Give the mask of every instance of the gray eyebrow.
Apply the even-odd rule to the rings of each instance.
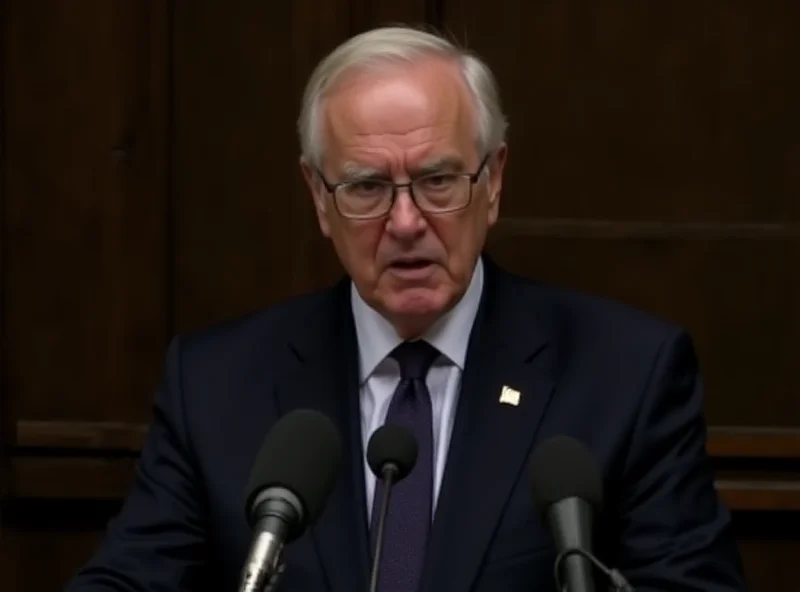
[[[419,166],[415,168],[413,177],[417,177],[443,171],[456,172],[460,172],[464,170],[465,164],[463,159],[457,156],[451,155],[446,155],[423,163]]]
[[[461,157],[453,155],[445,155],[425,162],[414,168],[412,178],[419,177],[443,171],[449,171],[460,172],[464,170],[465,163]],[[361,164],[352,162],[346,162],[342,168],[342,182],[351,182],[361,180],[390,180],[390,175],[384,170],[366,165]]]
[[[347,162],[342,168],[342,182],[351,182],[356,180],[371,179],[387,179],[388,177],[385,171],[372,167],[353,162]]]

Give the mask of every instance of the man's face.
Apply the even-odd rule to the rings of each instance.
[[[331,239],[340,259],[363,299],[391,322],[406,340],[424,332],[434,321],[458,302],[468,285],[488,229],[497,219],[505,147],[491,155],[484,171],[472,190],[472,199],[466,208],[451,213],[424,213],[417,208],[407,189],[399,190],[390,213],[377,219],[355,220],[341,216],[312,165],[300,163],[313,196],[322,234]],[[381,72],[367,71],[346,76],[324,100],[324,155],[322,173],[331,185],[346,179],[346,171],[354,168],[371,170],[396,183],[410,182],[433,163],[451,161],[445,172],[452,172],[453,161],[459,172],[475,173],[485,155],[476,152],[475,106],[456,64],[435,57],[413,65],[388,67]]]

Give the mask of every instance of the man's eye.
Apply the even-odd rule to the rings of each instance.
[[[383,183],[375,181],[364,180],[351,183],[347,187],[347,191],[352,194],[363,197],[368,197],[382,195],[386,189],[386,185]]]
[[[418,180],[419,183],[423,189],[444,189],[452,187],[457,181],[458,177],[452,174],[439,174],[435,175],[431,175]]]

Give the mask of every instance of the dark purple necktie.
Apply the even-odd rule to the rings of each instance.
[[[402,481],[393,487],[385,525],[383,548],[378,585],[378,592],[417,592],[420,583],[432,518],[433,478],[433,443],[432,410],[430,396],[425,380],[428,370],[440,352],[425,341],[403,342],[389,355],[399,363],[401,380],[392,398],[385,423],[400,425],[410,430],[418,441],[418,459],[412,472]],[[374,550],[377,519],[384,492],[381,480],[376,483],[372,516],[372,547]]]

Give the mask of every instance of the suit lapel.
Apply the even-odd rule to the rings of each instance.
[[[279,413],[283,415],[295,409],[315,409],[327,415],[340,430],[343,452],[341,475],[321,517],[311,530],[312,536],[331,589],[357,592],[366,588],[368,577],[368,536],[364,486],[363,451],[359,415],[358,376],[358,354],[349,296],[349,280],[343,282],[334,290],[334,294],[299,327],[290,344],[301,364],[278,389],[276,395]]]
[[[542,416],[550,399],[554,384],[551,374],[552,347],[548,343],[545,332],[531,310],[535,305],[528,296],[523,296],[524,284],[517,285],[488,261],[487,272],[482,301],[470,339],[457,412],[440,496],[435,516],[423,589],[429,592],[468,592],[477,574],[508,497],[520,478],[525,478],[526,462]],[[506,404],[499,400],[505,386],[509,389]],[[517,402],[513,390],[520,394]]]

